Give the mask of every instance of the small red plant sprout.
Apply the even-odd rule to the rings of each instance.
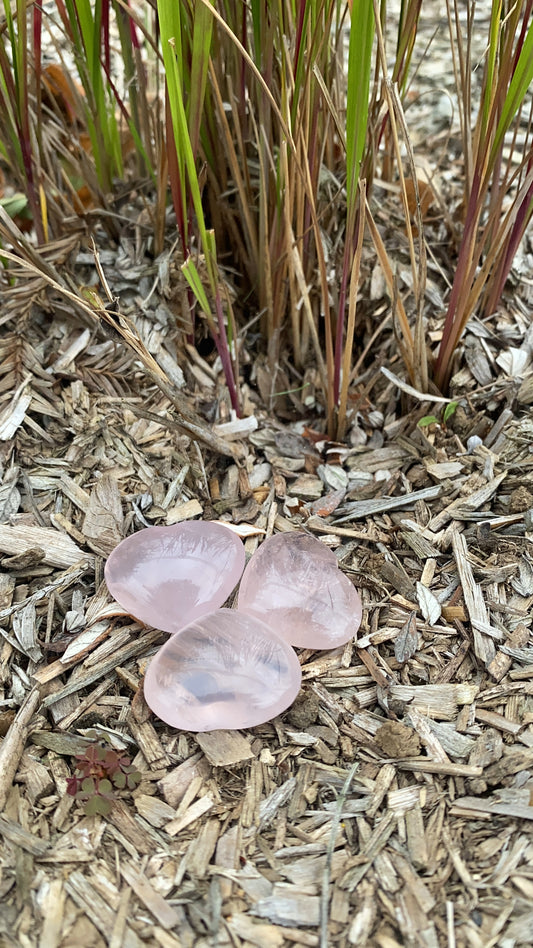
[[[141,779],[141,775],[133,766],[129,757],[99,743],[87,745],[85,751],[76,755],[77,764],[73,775],[67,781],[67,793],[84,801],[84,812],[88,815],[107,815],[111,810],[117,791],[133,791]]]

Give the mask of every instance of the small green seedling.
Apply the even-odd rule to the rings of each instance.
[[[87,745],[85,751],[76,755],[77,762],[74,774],[67,780],[67,793],[83,801],[85,815],[107,815],[111,810],[118,791],[127,790],[132,792],[141,780],[141,775],[133,766],[129,757],[99,743]]]
[[[418,427],[424,428],[434,424],[440,425],[445,431],[448,422],[455,412],[458,406],[458,402],[452,401],[445,406],[440,419],[434,415],[428,415],[421,418],[418,423]]]

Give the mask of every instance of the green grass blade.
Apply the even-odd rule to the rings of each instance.
[[[486,63],[486,74],[484,84],[485,95],[483,96],[482,107],[481,136],[481,141],[483,142],[490,124],[493,101],[493,93],[495,85],[497,81],[497,73],[498,53],[500,41],[501,16],[502,12],[502,0],[493,0],[491,11],[489,34],[489,40]]]
[[[353,0],[349,45],[347,83],[346,126],[346,155],[347,199],[349,211],[354,209],[357,200],[359,173],[366,139],[368,115],[370,78],[374,32],[374,12],[372,0]]]
[[[494,137],[489,164],[493,163],[503,142],[504,137],[510,127],[512,121],[519,109],[533,81],[533,20],[529,27],[514,71],[510,82]]]
[[[200,130],[206,87],[213,26],[213,17],[206,6],[199,4],[195,11],[193,33],[191,71],[190,95],[188,105],[188,112],[189,130],[193,152],[195,156],[198,150]]]
[[[179,70],[173,48],[173,37],[167,37],[167,49],[164,53],[166,73],[169,86],[169,96],[176,148],[181,163],[187,174],[187,182],[190,189],[192,201],[200,234],[202,245],[206,246],[206,229],[199,185],[192,145],[189,133]],[[164,43],[163,29],[162,38]]]
[[[186,279],[198,302],[201,309],[212,324],[213,320],[212,313],[197,267],[193,259],[190,255],[187,260],[182,264],[181,269]]]
[[[180,3],[167,0],[158,0],[158,12],[161,35],[162,51],[167,87],[167,103],[171,116],[174,141],[174,151],[178,169],[178,182],[173,175],[173,189],[175,203],[178,190],[180,195],[180,207],[178,215],[183,227],[182,238],[185,250],[188,246],[189,238],[188,206],[186,188],[186,168],[183,148],[178,146],[182,136],[177,131],[186,124],[185,116],[180,114],[184,109],[182,93],[182,76],[180,66],[182,59],[181,24]],[[170,140],[169,132],[166,138]]]

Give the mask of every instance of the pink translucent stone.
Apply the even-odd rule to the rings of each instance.
[[[361,621],[362,609],[360,597],[350,581],[339,569],[335,555],[319,541],[303,533],[287,533],[274,536],[264,542],[248,563],[241,581],[238,599],[238,610],[260,618],[290,645],[315,649],[332,649],[347,642],[356,633]]]
[[[147,703],[157,716],[174,727],[192,731],[248,728],[266,722],[286,709],[294,700],[300,688],[301,672],[299,663],[294,651],[260,620],[235,610],[221,609],[195,621],[170,638],[151,661],[145,677],[144,690]]]
[[[170,633],[175,633],[195,619],[213,611],[224,603],[239,580],[245,564],[244,546],[237,535],[220,523],[190,521],[167,527],[149,527],[125,539],[113,550],[106,563],[105,576],[108,588],[113,597],[133,616],[146,624]]]

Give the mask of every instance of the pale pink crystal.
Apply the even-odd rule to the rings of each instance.
[[[319,541],[306,534],[294,532],[274,536],[264,542],[248,563],[241,581],[238,599],[238,610],[259,617],[291,645],[315,649],[332,649],[347,642],[356,633],[362,619],[362,607],[360,597],[351,582],[339,569],[335,555]]]
[[[173,634],[192,621],[222,606],[239,580],[245,564],[244,546],[237,535],[220,523],[190,521],[167,527],[149,527],[123,540],[113,551],[106,562],[105,575],[108,588],[113,597],[133,616],[146,624]]]
[[[298,660],[293,650],[259,619],[234,610],[220,609],[195,621],[170,638],[151,661],[145,677],[144,690],[147,703],[157,716],[174,727],[192,731],[248,728],[266,722],[286,709],[294,700],[300,688],[301,672]]]

